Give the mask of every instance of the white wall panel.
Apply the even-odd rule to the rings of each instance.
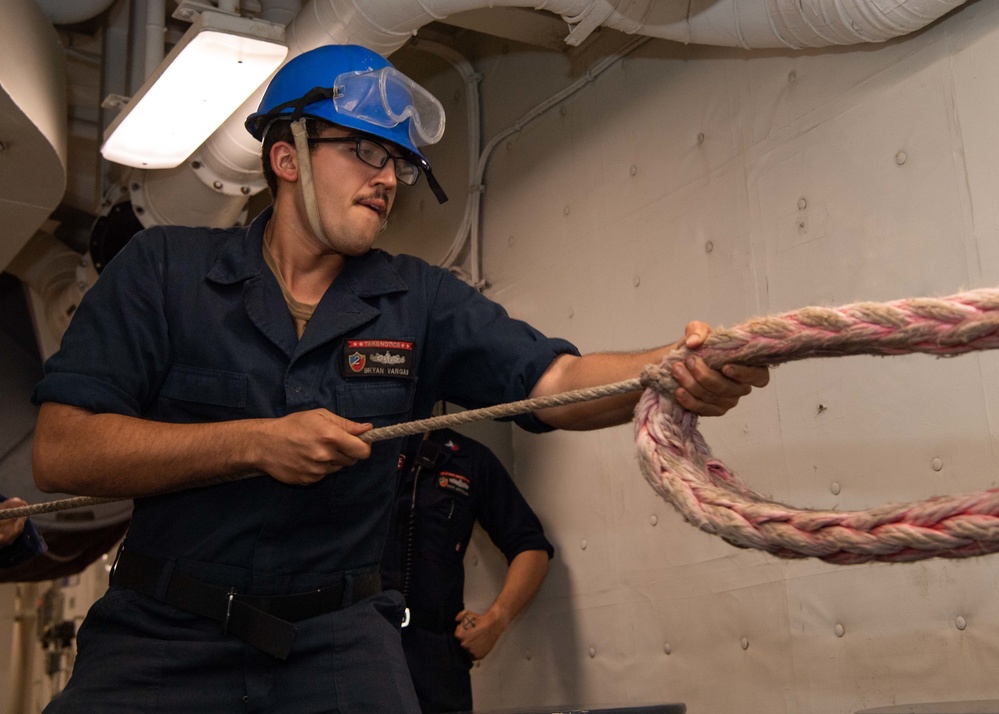
[[[924,32],[889,45],[797,53],[749,53],[649,42],[557,108],[524,128],[496,151],[486,177],[483,259],[490,295],[546,332],[572,339],[585,350],[643,348],[679,337],[688,318],[729,326],[758,314],[821,304],[945,294],[999,283],[999,141],[996,137],[999,7],[979,2]],[[684,700],[691,712],[822,714],[911,702],[995,698],[997,690],[986,674],[996,664],[999,594],[996,557],[899,565],[836,566],[812,560],[791,562],[735,548],[688,525],[646,485],[638,469],[629,426],[594,433],[533,436],[514,431],[515,476],[559,549],[548,580],[530,610],[472,676],[480,709],[530,703],[597,704]],[[701,429],[717,454],[759,492],[799,507],[847,510],[995,487],[999,364],[992,353],[945,360],[922,356],[814,360],[777,367],[771,383],[722,419],[702,420]],[[574,65],[613,50],[609,35],[571,61],[547,54],[485,53],[484,104],[498,110],[500,96],[530,107],[541,99],[524,81],[526,60],[551,93],[572,82]],[[471,587],[471,597],[489,602],[501,569]],[[519,116],[509,108],[491,119],[494,134]]]

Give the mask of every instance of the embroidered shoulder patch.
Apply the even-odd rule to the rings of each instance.
[[[346,378],[363,377],[399,377],[408,378],[412,377],[414,348],[414,342],[376,339],[365,339],[363,340],[347,340],[344,344],[341,362],[342,376]]]

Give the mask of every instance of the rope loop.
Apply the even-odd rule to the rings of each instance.
[[[648,483],[690,523],[739,547],[759,549],[784,558],[813,557],[841,565],[873,561],[906,562],[936,557],[961,558],[999,552],[999,488],[966,495],[936,497],[923,501],[850,512],[799,509],[770,500],[752,490],[719,460],[715,459],[697,428],[697,420],[673,401],[667,378],[670,364],[684,357],[684,350],[673,351],[656,369],[646,368],[641,379],[647,388],[636,407],[635,436],[640,465]],[[712,368],[727,363],[773,365],[806,358],[864,354],[889,355],[919,352],[946,357],[999,347],[999,289],[983,289],[940,299],[919,298],[882,304],[859,303],[838,308],[810,307],[781,315],[754,319],[730,329],[713,331],[698,352]]]

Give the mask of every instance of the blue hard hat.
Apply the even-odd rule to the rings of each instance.
[[[261,141],[270,122],[283,116],[291,119],[303,116],[320,119],[382,138],[427,160],[417,146],[438,141],[444,129],[444,113],[440,103],[421,87],[394,68],[388,60],[367,48],[355,45],[326,45],[299,55],[284,65],[272,79],[256,112],[246,119],[245,126],[254,137]]]
[[[441,202],[447,199],[431,171],[430,163],[417,146],[438,142],[443,133],[445,122],[444,108],[431,94],[396,69],[387,59],[367,48],[356,45],[326,45],[298,55],[283,66],[272,79],[256,112],[249,116],[244,124],[249,133],[261,142],[271,123],[277,119],[295,120],[303,117],[319,119],[383,139],[396,145],[426,173],[431,187]]]

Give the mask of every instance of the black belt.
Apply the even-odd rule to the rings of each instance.
[[[348,595],[346,578],[331,586],[304,593],[285,596],[252,596],[235,593],[235,589],[202,582],[173,567],[173,560],[148,556],[122,548],[111,572],[111,582],[128,588],[189,613],[212,619],[222,624],[224,633],[237,637],[250,645],[279,659],[287,659],[297,633],[293,623],[349,606],[381,591],[379,572],[362,573],[350,577],[351,588]]]

